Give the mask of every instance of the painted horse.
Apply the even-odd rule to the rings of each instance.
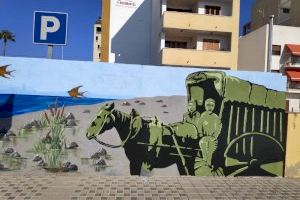
[[[156,117],[151,120],[144,119],[133,109],[129,115],[114,108],[114,102],[103,106],[89,126],[87,130],[86,136],[89,140],[94,139],[98,141],[97,137],[106,131],[115,128],[122,142],[118,147],[123,147],[126,155],[130,162],[130,171],[131,175],[140,175],[142,167],[145,170],[150,171],[154,168],[164,168],[173,164],[177,165],[180,175],[194,175],[194,165],[199,140],[196,139],[198,132],[195,126],[191,124],[176,123],[171,125],[165,125],[158,121]],[[174,133],[177,131],[179,135],[184,129],[184,133],[179,136]],[[191,133],[188,135],[185,133],[187,132]],[[110,147],[113,145],[105,145]]]

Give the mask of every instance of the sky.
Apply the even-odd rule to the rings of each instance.
[[[37,45],[32,43],[33,25],[33,15],[34,11],[41,11],[64,12],[68,13],[69,17],[68,28],[68,37],[67,46],[61,47],[54,47],[54,53],[53,58],[57,59],[61,59],[63,54],[63,59],[70,60],[92,60],[93,52],[93,26],[95,22],[101,14],[101,0],[0,0],[0,30],[10,30],[16,37],[16,43],[10,42],[7,48],[7,56],[34,57],[43,58],[47,56],[47,45]],[[244,24],[250,21],[251,11],[251,6],[255,0],[241,0],[241,7],[240,30]],[[2,53],[3,44],[0,40],[0,52]]]

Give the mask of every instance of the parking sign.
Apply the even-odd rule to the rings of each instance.
[[[67,41],[67,31],[68,15],[67,13],[49,12],[39,11],[35,11],[34,14],[33,36],[33,43],[37,44],[58,45],[66,45]]]

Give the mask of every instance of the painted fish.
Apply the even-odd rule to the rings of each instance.
[[[79,92],[79,89],[84,86],[81,85],[80,86],[73,88],[72,89],[68,91],[69,96],[75,98],[84,97],[84,95],[83,94],[87,91],[83,92]]]
[[[11,65],[3,65],[5,66],[0,66],[0,76],[5,77],[3,78],[7,78],[14,77],[10,74],[16,70],[14,70],[8,71],[7,68]]]

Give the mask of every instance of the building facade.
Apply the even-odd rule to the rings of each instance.
[[[289,101],[289,111],[300,111],[300,85],[297,76],[300,78],[300,61],[299,56],[295,55],[296,50],[292,51],[294,49],[291,46],[300,44],[300,27],[283,26],[275,25],[273,27],[273,34],[271,66],[270,70],[273,72],[280,72],[288,76],[288,95],[287,97]],[[238,70],[257,71],[267,71],[268,47],[268,29],[269,25],[266,25],[244,36],[239,39],[239,47]],[[288,73],[288,71],[297,71],[293,72]],[[300,48],[298,48],[300,52]]]
[[[105,62],[120,63],[182,66],[222,68],[229,69],[237,69],[238,45],[239,23],[239,0],[159,0],[102,0],[102,49],[101,60]]]
[[[99,18],[94,25],[94,31],[93,48],[93,61],[97,62],[101,61],[100,56],[101,58],[101,18]]]
[[[291,26],[300,27],[300,1],[298,0],[257,0],[254,5],[252,9],[252,17],[251,21],[252,30],[255,30],[263,26],[268,23],[270,15],[274,15],[274,24],[278,25]]]

